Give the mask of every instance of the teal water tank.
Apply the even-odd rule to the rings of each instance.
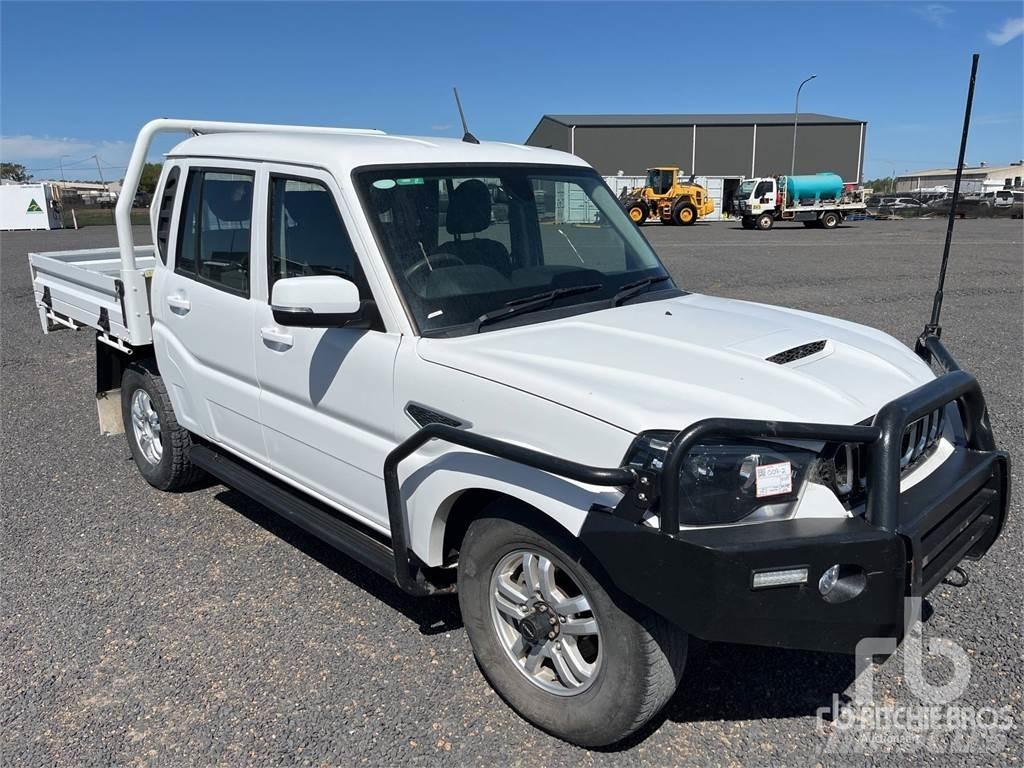
[[[836,173],[824,172],[813,175],[787,176],[786,181],[787,194],[789,203],[797,203],[801,201],[808,201],[837,200],[841,197],[843,189],[843,181]]]

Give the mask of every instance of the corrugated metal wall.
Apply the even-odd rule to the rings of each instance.
[[[642,174],[649,166],[676,165],[691,173],[713,176],[762,176],[789,173],[792,149],[792,125],[756,125],[756,151],[754,144],[755,130],[753,125],[697,126],[695,164],[693,148],[694,130],[692,126],[641,126],[577,127],[575,131],[575,153],[586,160],[604,176],[614,176],[620,171],[628,175]],[[848,124],[805,124],[798,127],[797,173],[835,172],[848,181],[858,181],[863,163],[862,123]],[[544,118],[528,140],[528,144],[570,151],[570,128]]]

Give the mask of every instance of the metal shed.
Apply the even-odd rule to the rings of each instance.
[[[674,164],[700,176],[729,177],[769,176],[790,172],[794,117],[792,113],[767,114],[544,115],[525,143],[534,146],[554,148],[573,153],[585,159],[603,175],[640,175],[649,167]],[[797,135],[796,174],[833,171],[848,181],[859,181],[862,175],[866,121],[813,113],[800,113]]]

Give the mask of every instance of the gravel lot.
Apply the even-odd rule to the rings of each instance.
[[[13,765],[210,764],[421,765],[815,765],[881,763],[894,757],[880,747],[852,755],[829,753],[814,713],[842,691],[852,692],[853,660],[847,657],[722,645],[695,647],[680,690],[659,718],[618,751],[588,752],[550,738],[519,719],[488,687],[474,664],[454,599],[416,600],[219,484],[181,495],[162,494],[147,486],[131,464],[124,439],[98,436],[93,401],[93,339],[85,332],[41,336],[24,255],[29,251],[114,245],[113,227],[77,231],[3,234],[2,240],[2,385],[2,630],[2,763]],[[985,560],[968,566],[972,582],[966,589],[936,588],[925,637],[949,637],[965,647],[974,666],[961,706],[1012,706],[1017,726],[998,755],[917,752],[916,761],[937,764],[1021,764],[1021,710],[1022,414],[1022,224],[1012,220],[959,222],[949,273],[944,323],[946,343],[985,388],[997,437],[1014,455],[1014,496],[1009,527]],[[689,228],[647,226],[644,230],[681,284],[693,290],[793,306],[875,325],[910,344],[928,315],[945,227],[942,221],[860,222],[831,232],[785,227],[753,233],[731,224],[702,224]],[[883,664],[876,678],[876,701],[918,703],[904,682],[902,652]],[[937,685],[950,669],[935,661],[925,671]]]

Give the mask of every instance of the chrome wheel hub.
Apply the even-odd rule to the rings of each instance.
[[[137,444],[145,460],[152,465],[160,464],[163,449],[159,416],[153,407],[152,401],[148,393],[141,388],[133,392],[130,411],[133,433]]]
[[[550,693],[569,696],[583,692],[593,683],[599,671],[602,655],[602,643],[597,617],[584,590],[564,567],[549,555],[529,550],[517,550],[503,557],[492,574],[490,596],[492,622],[499,641],[512,663],[533,684]]]

